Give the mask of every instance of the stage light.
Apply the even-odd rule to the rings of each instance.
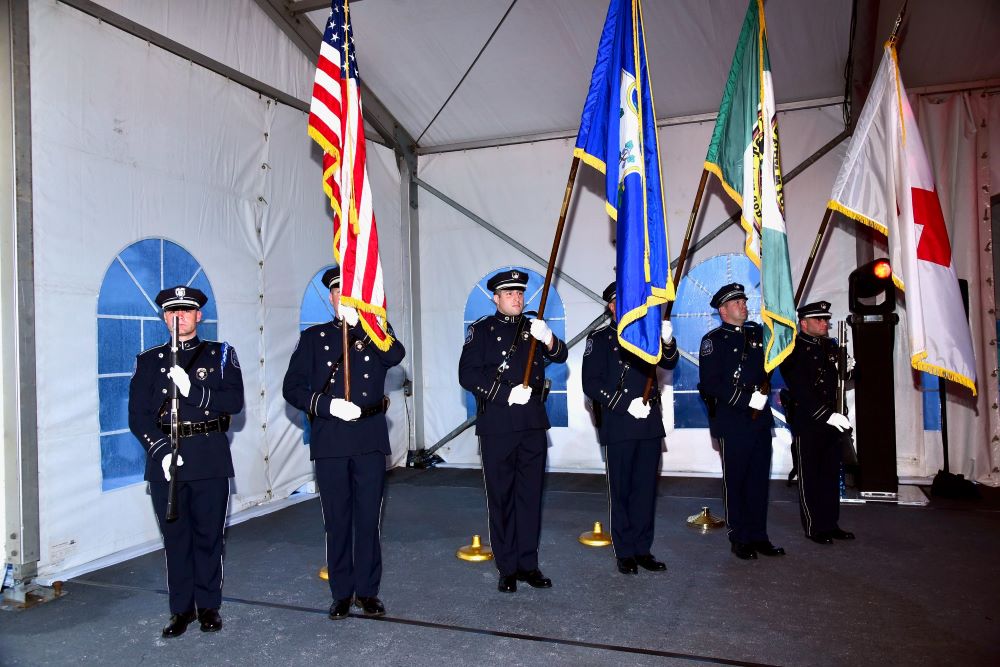
[[[849,275],[849,308],[852,313],[863,315],[885,315],[894,312],[896,304],[895,289],[892,279],[892,269],[890,263],[885,259],[876,259],[857,268]]]

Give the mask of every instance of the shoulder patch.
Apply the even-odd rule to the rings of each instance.
[[[224,370],[228,358],[232,363],[235,368],[240,369],[240,365],[238,359],[235,348],[226,342],[221,343],[222,349],[222,357],[221,366]]]
[[[711,339],[706,336],[702,341],[700,349],[700,356],[706,356],[710,355],[713,351],[713,343]]]
[[[585,350],[583,356],[587,356],[591,354],[593,350],[593,338],[588,336]]]
[[[467,336],[466,334],[464,345],[468,345],[473,339],[474,335],[474,325],[469,325],[467,329]]]

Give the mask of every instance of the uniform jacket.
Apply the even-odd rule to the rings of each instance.
[[[773,424],[769,402],[754,420],[749,403],[752,393],[767,380],[764,365],[763,329],[758,323],[749,321],[741,327],[725,323],[707,333],[702,339],[699,355],[700,393],[716,400],[715,418],[710,418],[710,430],[713,435],[733,434],[748,430],[769,429]]]
[[[609,324],[593,331],[588,337],[582,365],[582,381],[584,393],[596,404],[601,406],[601,424],[599,428],[599,438],[602,445],[628,440],[658,438],[666,436],[662,420],[662,406],[659,400],[660,389],[657,381],[651,393],[651,411],[647,418],[637,419],[627,412],[632,399],[642,396],[652,365],[621,348],[618,339],[616,327]],[[663,353],[658,364],[660,368],[673,369],[680,359],[675,339],[669,344],[664,344]]]
[[[312,459],[348,456],[377,451],[387,455],[391,453],[385,413],[381,413],[348,422],[332,416],[330,406],[334,398],[344,398],[342,320],[334,320],[304,330],[292,355],[283,381],[283,397],[293,406],[307,413],[311,420],[310,454]],[[351,401],[363,409],[380,403],[384,395],[385,377],[388,369],[400,363],[406,354],[402,343],[394,339],[388,350],[383,353],[358,323],[349,331],[351,387]]]
[[[836,408],[836,394],[838,378],[837,364],[838,343],[830,337],[815,337],[799,331],[793,352],[780,365],[781,372],[795,405],[789,407],[791,424],[795,430],[818,428],[834,433],[837,429],[825,423]]]
[[[471,392],[482,407],[477,418],[476,435],[489,435],[535,429],[548,429],[550,425],[541,396],[544,379],[545,361],[563,363],[568,355],[565,343],[553,335],[552,351],[538,342],[529,383],[534,389],[526,405],[507,405],[511,389],[522,382],[531,340],[530,319],[523,315],[507,316],[498,311],[494,315],[483,317],[469,326],[459,363],[459,381],[462,387]],[[510,353],[516,335],[518,343]]]
[[[241,370],[235,349],[225,342],[203,341],[197,337],[179,343],[178,365],[187,370],[192,385],[187,397],[180,395],[179,417],[181,422],[201,423],[217,419],[221,416],[239,413],[244,405],[244,391]],[[169,427],[169,399],[173,383],[167,374],[170,368],[170,347],[169,343],[141,352],[137,357],[135,371],[130,382],[129,401],[129,428],[147,452],[145,476],[146,481],[165,481],[160,461],[171,452],[170,438],[160,428],[161,412],[164,424]],[[233,477],[234,473],[228,438],[225,433],[213,432],[197,434],[180,438],[180,455],[185,463],[178,467],[178,481]]]

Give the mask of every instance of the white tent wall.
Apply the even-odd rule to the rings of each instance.
[[[988,148],[997,126],[987,122],[1000,106],[1000,98],[979,91],[919,96],[915,109],[933,171],[952,246],[953,261],[958,277],[969,281],[969,317],[977,363],[978,396],[954,385],[949,385],[948,402],[950,470],[992,485],[1000,482],[1000,473],[995,469],[1000,459],[991,449],[1000,429],[996,405],[997,399],[996,305],[994,300],[992,251],[986,249],[991,243],[991,221],[985,210],[989,208],[989,195],[998,185],[990,182],[990,162],[1000,163]],[[942,464],[941,448],[928,452],[928,474],[933,474]]]
[[[434,196],[421,191],[421,248],[424,356],[425,434],[429,446],[467,418],[462,393],[456,382],[457,364],[463,341],[463,314],[470,288],[487,272],[508,264],[519,264],[543,274],[544,269]],[[429,155],[421,158],[420,177],[543,257],[548,256],[572,151],[572,140],[553,140],[501,147]],[[613,229],[603,208],[603,179],[585,166],[579,175],[560,254],[560,268],[598,294],[614,276]],[[664,127],[659,131],[672,254],[679,251],[712,128],[712,121]],[[839,146],[786,186],[786,201],[793,276],[800,277],[846,145]],[[550,430],[549,469],[604,469],[580,384],[581,344],[569,351],[569,427]],[[780,113],[783,167],[787,172],[844,129],[839,104]],[[805,298],[831,300],[837,313],[846,314],[846,274],[856,265],[854,229],[834,227]],[[705,429],[672,429],[673,417],[669,408],[664,416],[668,431],[664,471],[715,474],[721,469]],[[599,315],[603,306],[563,281],[553,282],[566,307],[566,338],[576,335]],[[735,210],[714,184],[703,206],[697,241]],[[471,428],[439,451],[450,464],[479,466],[477,441]],[[733,227],[692,257],[693,264],[720,253],[741,252],[743,234]],[[786,472],[790,464],[787,431],[777,431],[774,473]],[[447,280],[441,280],[442,267],[447,267]],[[665,395],[665,405],[672,405],[670,394]]]
[[[236,473],[230,507],[231,522],[284,498],[312,478],[312,466],[302,439],[301,415],[288,408],[280,392],[283,375],[298,336],[301,301],[308,282],[321,267],[333,262],[329,205],[322,193],[320,155],[305,134],[306,116],[56,1],[31,3],[31,48],[38,415],[41,551],[38,580],[43,583],[160,546],[159,536],[144,482],[102,491],[97,354],[97,301],[105,274],[119,252],[140,239],[164,238],[183,246],[205,270],[218,308],[218,338],[229,342],[239,351],[247,401],[230,434]],[[386,255],[387,293],[398,296],[402,280],[398,172],[392,151],[369,144],[370,170]],[[406,457],[406,408],[397,394],[391,414],[395,464]],[[312,68],[304,63],[300,78],[311,79]]]
[[[313,63],[290,41],[253,0],[95,0],[97,4],[245,74],[307,102],[311,96]],[[57,0],[33,0],[51,4]]]

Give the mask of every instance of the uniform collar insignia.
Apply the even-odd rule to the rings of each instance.
[[[202,341],[196,336],[191,339],[186,341],[179,341],[179,348],[183,350],[189,350],[194,348]]]

